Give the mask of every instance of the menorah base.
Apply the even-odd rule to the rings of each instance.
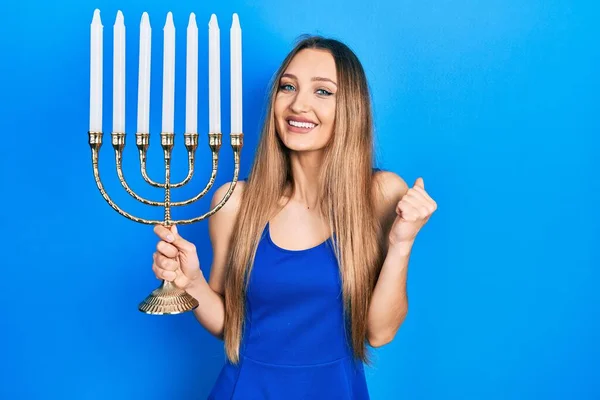
[[[198,306],[198,301],[186,292],[177,288],[169,281],[163,281],[160,287],[154,290],[139,306],[139,310],[145,313],[154,315],[177,314],[193,310]]]

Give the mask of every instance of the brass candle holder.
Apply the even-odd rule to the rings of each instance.
[[[185,146],[188,153],[188,173],[184,180],[177,183],[171,183],[171,157],[176,135],[172,133],[161,133],[161,145],[164,153],[165,175],[164,183],[158,183],[150,179],[146,171],[146,157],[150,142],[150,133],[136,133],[136,143],[139,153],[141,173],[145,181],[153,187],[164,189],[164,201],[154,201],[143,198],[134,192],[127,183],[122,170],[122,160],[125,143],[125,133],[115,132],[111,133],[118,178],[125,190],[138,201],[147,205],[164,207],[164,220],[150,220],[134,216],[128,213],[115,204],[104,189],[100,176],[98,166],[100,149],[102,145],[103,132],[88,132],[90,146],[92,153],[92,163],[95,182],[101,194],[108,204],[119,214],[135,222],[150,225],[162,224],[166,227],[173,225],[183,225],[195,223],[213,215],[228,201],[238,181],[240,162],[240,155],[243,144],[243,133],[230,134],[231,144],[234,154],[234,170],[233,177],[227,192],[216,206],[204,214],[190,219],[176,220],[171,219],[171,207],[183,206],[191,204],[204,196],[213,186],[217,173],[222,133],[208,133],[209,145],[212,152],[212,174],[204,189],[194,197],[184,201],[171,201],[171,189],[182,187],[190,181],[194,173],[195,163],[195,154],[198,144],[198,133],[184,133]],[[138,306],[139,310],[145,313],[157,315],[170,314],[177,314],[192,310],[198,306],[197,300],[183,290],[176,288],[170,281],[162,281],[159,287],[151,292]]]

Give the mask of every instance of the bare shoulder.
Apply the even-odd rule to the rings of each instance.
[[[374,174],[373,181],[373,190],[374,202],[377,214],[382,218],[387,218],[390,214],[395,213],[395,208],[400,199],[408,192],[408,186],[402,177],[391,171],[379,171]]]
[[[231,239],[235,222],[239,211],[242,197],[246,184],[242,181],[238,181],[230,197],[220,209],[210,217],[208,223],[210,240],[212,245],[213,253],[213,260],[210,275],[209,284],[213,290],[221,294],[224,294],[224,285],[225,269],[229,252]],[[225,196],[229,190],[231,183],[229,182],[219,187],[213,195],[211,203],[211,209],[218,205]]]
[[[238,180],[232,193],[221,209],[214,214],[213,217],[218,215],[225,218],[238,216],[237,214],[243,193],[245,188],[246,182]],[[226,195],[230,188],[232,182],[227,182],[218,188],[213,195],[211,202],[211,209],[217,206]]]
[[[408,186],[404,180],[396,174],[390,171],[377,171],[373,177],[372,188],[374,199],[374,203],[376,216],[380,223],[382,231],[383,237],[387,237],[394,222],[397,216],[396,207],[401,198],[408,192]],[[387,240],[383,245],[387,250]]]

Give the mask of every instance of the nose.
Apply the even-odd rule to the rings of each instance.
[[[297,114],[304,113],[308,112],[310,109],[309,94],[302,91],[298,91],[294,99],[290,105],[291,111]]]

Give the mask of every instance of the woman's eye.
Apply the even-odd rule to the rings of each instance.
[[[281,86],[280,84],[280,89],[286,91],[290,91],[294,90],[294,87],[290,84],[282,84]]]
[[[318,89],[317,92],[318,94],[327,96],[331,96],[333,93],[328,91],[324,89]]]

